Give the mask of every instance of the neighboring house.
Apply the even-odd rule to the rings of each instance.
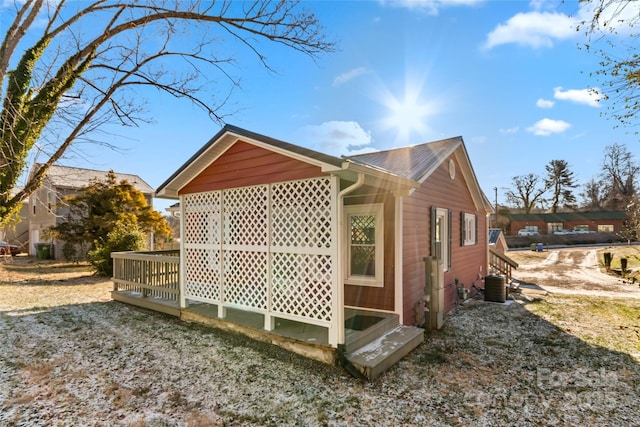
[[[506,239],[502,230],[497,228],[489,229],[489,247],[494,249],[499,252],[503,254],[509,250],[509,248]]]
[[[27,218],[28,220],[29,206],[29,200],[27,199],[23,204],[18,214],[19,218],[18,221],[0,229],[0,240],[19,246],[21,253],[29,253],[29,232]]]
[[[420,307],[425,301],[425,286],[438,287],[442,312],[448,311],[458,301],[456,285],[468,288],[488,271],[487,238],[488,234],[487,217],[492,211],[491,205],[480,189],[461,136],[410,147],[340,158],[307,149],[239,128],[227,125],[156,190],[157,197],[179,199],[181,228],[181,307],[186,308],[190,302],[206,303],[217,306],[217,317],[225,319],[228,308],[260,313],[264,316],[264,330],[271,331],[276,325],[275,319],[287,319],[328,328],[328,345],[335,347],[345,343],[345,323],[349,323],[348,310],[394,314],[402,325],[421,325]],[[441,271],[432,271],[429,257],[441,260]]]
[[[29,240],[29,254],[36,255],[35,244],[40,242],[53,243],[54,253],[55,258],[63,258],[62,249],[64,242],[47,239],[45,230],[66,220],[69,210],[64,200],[65,196],[76,194],[78,190],[88,185],[92,182],[105,180],[108,171],[104,171],[54,165],[50,167],[41,187],[30,198],[28,218]],[[118,182],[125,180],[132,184],[136,189],[143,193],[148,204],[152,206],[153,188],[138,176],[130,174],[115,173]],[[86,253],[78,255],[82,258]]]
[[[537,231],[541,234],[553,234],[554,231],[563,230],[582,230],[601,233],[618,233],[622,230],[626,216],[625,211],[600,211],[596,212],[573,212],[549,213],[510,214],[511,230],[511,235],[517,235],[518,230],[525,229]]]

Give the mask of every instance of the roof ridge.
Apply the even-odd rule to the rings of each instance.
[[[78,167],[72,166],[67,166],[54,164],[49,167],[50,169],[54,167],[57,168],[73,169],[76,170],[96,172],[103,173],[108,173],[111,171],[118,175],[128,175],[140,177],[138,174],[129,173],[125,172],[118,172],[111,168],[107,170]],[[36,165],[40,165],[43,163],[36,163]]]
[[[413,148],[425,146],[454,140],[461,140],[463,136],[453,136],[455,137],[443,138],[439,140],[431,141],[422,143],[393,148],[388,149],[384,150],[378,150],[371,152],[359,154],[348,156],[342,156],[347,159],[356,158],[360,156],[364,156],[376,153],[386,153],[395,151],[408,150]]]

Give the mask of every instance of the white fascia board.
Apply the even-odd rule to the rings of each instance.
[[[385,171],[368,166],[355,163],[347,160],[342,163],[342,171],[351,171],[357,173],[361,173],[368,177],[388,182],[395,186],[394,192],[402,196],[408,195],[420,186],[416,181],[396,175],[390,173]]]
[[[228,133],[235,136],[234,142],[241,140],[259,147],[293,159],[319,167],[324,172],[335,172],[340,170],[342,168],[302,154],[293,152],[289,150],[245,136],[240,134],[236,134],[232,132]]]

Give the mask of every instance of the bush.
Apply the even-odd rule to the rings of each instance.
[[[113,272],[113,262],[111,256],[111,252],[128,251],[139,251],[147,249],[146,238],[145,234],[139,229],[135,223],[124,224],[119,221],[116,225],[107,235],[106,241],[102,242],[96,242],[95,248],[88,253],[88,259],[97,274],[108,276],[112,276]]]

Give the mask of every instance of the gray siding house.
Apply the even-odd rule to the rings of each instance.
[[[36,243],[40,242],[53,243],[54,253],[54,258],[63,258],[62,251],[63,242],[47,240],[45,230],[64,221],[69,211],[64,198],[75,193],[80,189],[95,181],[103,181],[109,171],[105,171],[53,165],[49,170],[43,182],[43,186],[30,197],[28,212],[25,219],[28,223],[29,237],[28,254],[36,256]],[[144,194],[148,204],[151,206],[154,192],[153,188],[137,175],[115,172],[116,178],[118,182],[125,180],[132,184],[136,189]]]

